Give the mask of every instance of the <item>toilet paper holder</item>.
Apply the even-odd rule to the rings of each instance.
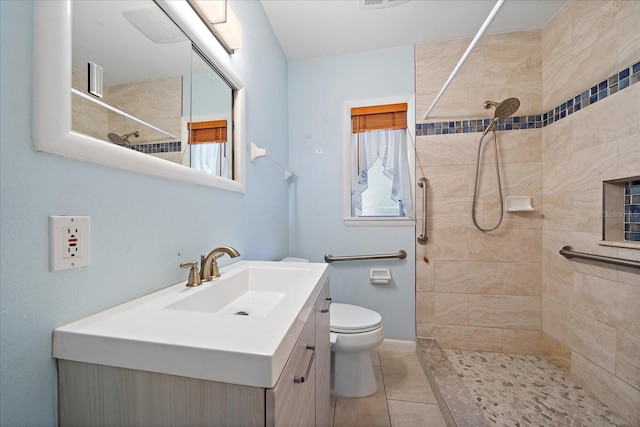
[[[389,284],[391,281],[391,271],[387,268],[370,268],[370,284]]]

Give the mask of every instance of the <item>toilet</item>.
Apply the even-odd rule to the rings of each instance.
[[[384,338],[384,333],[381,315],[374,311],[363,307],[348,304],[332,303],[330,307],[330,330],[332,358],[331,370],[332,378],[331,393],[336,396],[347,397],[365,397],[373,394],[378,390],[369,351],[381,344]]]
[[[364,397],[374,394],[377,390],[377,384],[369,351],[381,344],[384,338],[384,331],[380,314],[370,309],[354,305],[339,303],[331,303],[330,308],[331,375],[331,395],[343,397]],[[300,258],[286,257],[282,262],[308,262],[308,260]]]

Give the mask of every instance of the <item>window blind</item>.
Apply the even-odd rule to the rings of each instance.
[[[391,104],[374,106],[351,108],[352,126],[352,133],[359,133],[367,131],[398,129],[407,129],[407,103],[400,103],[398,104]]]
[[[189,144],[216,143],[223,143],[227,142],[227,120],[218,120],[216,121],[190,122],[188,124],[188,128],[190,132]]]

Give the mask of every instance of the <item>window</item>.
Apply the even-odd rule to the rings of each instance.
[[[230,149],[230,144],[227,144],[227,120],[214,120],[212,121],[192,122],[188,123],[191,167],[194,169],[203,171],[210,174],[230,178],[232,177],[232,169],[228,160],[231,156]]]
[[[345,153],[348,157],[348,177],[349,195],[345,212],[347,219],[367,220],[371,221],[384,220],[412,219],[414,215],[411,179],[412,175],[413,159],[409,156],[408,141],[410,137],[408,120],[409,106],[408,102],[352,107],[348,110],[349,129],[348,148]]]

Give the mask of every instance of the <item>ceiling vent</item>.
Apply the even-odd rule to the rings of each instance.
[[[398,5],[409,2],[411,0],[360,0],[359,3],[361,9],[366,10],[375,9],[386,8]]]

